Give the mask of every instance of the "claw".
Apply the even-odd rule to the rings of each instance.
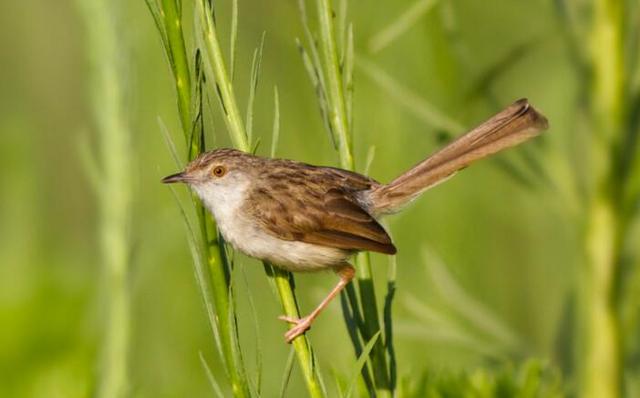
[[[303,334],[310,329],[313,319],[310,317],[299,318],[301,319],[282,315],[277,318],[281,320],[292,324],[296,326],[294,326],[286,332],[284,336],[287,343],[291,343],[295,338]]]

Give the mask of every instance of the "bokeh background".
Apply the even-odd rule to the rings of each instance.
[[[376,38],[416,3],[405,1],[353,2],[348,11],[354,26],[356,48],[354,146],[357,165],[362,171],[370,146],[376,147],[369,175],[386,182],[437,149],[448,131],[434,122],[433,109],[463,127],[471,127],[518,98],[526,97],[550,119],[551,127],[543,137],[498,158],[522,164],[528,155],[544,166],[544,172],[531,172],[522,180],[493,158],[475,165],[430,191],[404,212],[385,221],[397,245],[397,293],[394,309],[399,378],[417,378],[426,372],[465,373],[520,364],[533,357],[559,374],[568,392],[578,392],[581,328],[577,308],[584,281],[583,226],[561,185],[569,182],[575,158],[581,158],[580,133],[586,124],[577,122],[590,87],[575,64],[557,1],[434,1],[407,21],[402,32],[381,48]],[[81,397],[91,395],[100,375],[100,344],[105,318],[105,288],[98,239],[97,199],[81,159],[82,148],[98,146],[90,94],[91,71],[84,17],[75,1],[32,0],[0,4],[0,205],[0,397]],[[159,118],[181,145],[174,86],[157,31],[145,3],[141,0],[115,2],[125,90],[126,116],[131,132],[133,202],[129,232],[131,269],[128,280],[132,305],[130,379],[132,397],[208,396],[212,392],[198,357],[202,352],[216,373],[222,374],[194,276],[183,223],[173,197],[160,178],[177,170],[162,135]],[[279,86],[281,134],[276,155],[316,164],[335,165],[338,159],[322,124],[315,95],[293,40],[303,35],[296,2],[240,1],[236,95],[246,105],[251,56],[264,30],[266,34],[262,74],[256,100],[255,133],[263,138],[259,153],[268,154],[273,114],[273,86]],[[283,324],[275,319],[281,310],[258,262],[240,256],[239,319],[248,364],[256,358],[254,324],[249,295],[256,305],[265,396],[276,396],[290,347],[282,342]],[[348,375],[355,361],[337,302],[317,321],[309,335],[327,380],[332,373]],[[298,275],[297,292],[304,312],[312,307],[336,281],[334,274]],[[388,265],[388,258],[373,254],[375,275],[383,292]],[[216,1],[222,37],[228,30],[229,3]],[[304,394],[304,385],[295,369],[289,396]],[[214,146],[228,145],[224,125],[218,122]],[[625,377],[633,386],[634,372],[628,369]],[[182,200],[187,190],[178,188]]]

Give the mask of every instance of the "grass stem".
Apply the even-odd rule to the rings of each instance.
[[[348,170],[355,170],[352,143],[351,118],[349,112],[351,106],[347,102],[345,89],[352,91],[352,67],[346,68],[347,76],[340,62],[339,50],[336,40],[332,5],[330,0],[316,0],[319,29],[319,37],[318,44],[322,61],[316,67],[324,77],[324,86],[326,97],[328,123],[338,150],[341,167]],[[368,254],[362,254],[356,258],[356,266],[358,270],[359,303],[351,303],[352,308],[361,307],[364,323],[360,329],[361,337],[364,343],[370,341],[381,330],[371,267]],[[391,387],[384,344],[382,338],[376,341],[370,353],[371,364],[378,396],[386,396],[391,394]],[[352,42],[343,43],[343,49],[352,49]],[[353,40],[353,34],[345,35],[349,40]],[[300,9],[304,12],[303,4]]]
[[[132,158],[130,132],[126,119],[123,101],[125,84],[120,63],[122,47],[116,24],[118,9],[115,4],[106,0],[77,0],[84,18],[87,31],[87,46],[92,67],[92,101],[98,136],[99,150],[95,167],[100,178],[95,185],[100,216],[99,237],[105,282],[104,291],[107,312],[102,339],[101,362],[96,396],[107,398],[125,397],[129,395],[129,362],[130,320],[131,313],[129,288],[130,246],[129,228],[130,224],[132,187],[131,180]]]
[[[178,111],[182,128],[188,143],[191,141],[191,155],[197,154],[197,147],[193,148],[193,142],[190,138],[192,128],[191,117],[191,84],[189,64],[182,27],[182,11],[179,7],[179,2],[175,0],[161,0],[161,14],[163,18],[166,34],[168,46],[167,51],[170,61],[174,78],[178,103]]]
[[[587,228],[585,242],[587,263],[586,276],[587,296],[585,305],[586,311],[586,342],[584,370],[582,376],[582,397],[612,398],[620,397],[622,393],[623,369],[621,329],[617,298],[624,237],[627,231],[621,216],[624,212],[622,196],[624,181],[619,178],[617,165],[620,155],[622,138],[624,134],[625,100],[625,96],[624,32],[624,1],[594,0],[590,58],[593,75],[591,103],[592,120],[595,131],[592,141],[596,161],[593,167],[594,193],[585,215]]]
[[[195,261],[196,275],[210,275],[208,281],[201,278],[200,283],[210,284],[210,289],[205,285],[200,285],[203,300],[207,303],[212,299],[217,313],[214,332],[219,336],[220,353],[226,368],[232,392],[235,397],[247,397],[251,396],[246,373],[238,345],[239,339],[235,319],[230,301],[232,294],[229,277],[229,263],[223,254],[224,246],[218,242],[215,232],[215,224],[206,212],[199,200],[193,196],[193,202],[200,228],[199,246],[201,251],[193,255],[205,257]],[[159,3],[153,0],[146,0],[162,39],[175,82],[179,115],[188,150],[187,157],[191,161],[204,149],[203,134],[198,135],[195,127],[199,123],[192,114],[192,95],[196,95],[196,100],[202,102],[202,92],[192,93],[192,82],[197,80],[198,84],[202,83],[198,76],[192,79],[185,42],[183,29],[182,12],[179,1],[173,0],[160,0]],[[208,266],[208,272],[201,268]],[[199,63],[194,70],[199,69]]]
[[[230,136],[235,147],[246,152],[252,152],[247,132],[243,123],[232,86],[232,82],[227,72],[224,61],[210,7],[204,0],[198,0],[197,5],[201,20],[203,32],[204,46],[206,51],[205,64],[208,74],[214,77],[222,108],[225,115],[225,120]],[[307,337],[304,335],[297,338],[293,343],[306,383],[309,394],[314,398],[321,397],[325,395],[321,387],[320,377],[316,367],[312,349]],[[273,267],[274,272],[272,273],[285,314],[290,317],[299,318],[299,313],[292,283],[293,277],[289,273]],[[271,265],[265,264],[270,269]]]

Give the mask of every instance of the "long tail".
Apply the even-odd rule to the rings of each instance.
[[[519,144],[537,135],[548,127],[548,120],[533,108],[526,99],[520,99],[471,131],[458,138],[386,185],[382,185],[371,192],[367,199],[372,213],[378,215],[393,213],[409,203],[423,192],[452,175],[476,160],[484,158],[502,150]]]

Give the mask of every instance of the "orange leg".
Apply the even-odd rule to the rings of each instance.
[[[302,318],[296,318],[285,316],[280,316],[279,319],[295,325],[285,333],[285,339],[287,343],[291,343],[297,336],[304,334],[308,330],[315,319],[330,302],[353,278],[355,274],[355,269],[350,264],[346,263],[335,271],[340,276],[340,280],[323,301],[308,315]]]

